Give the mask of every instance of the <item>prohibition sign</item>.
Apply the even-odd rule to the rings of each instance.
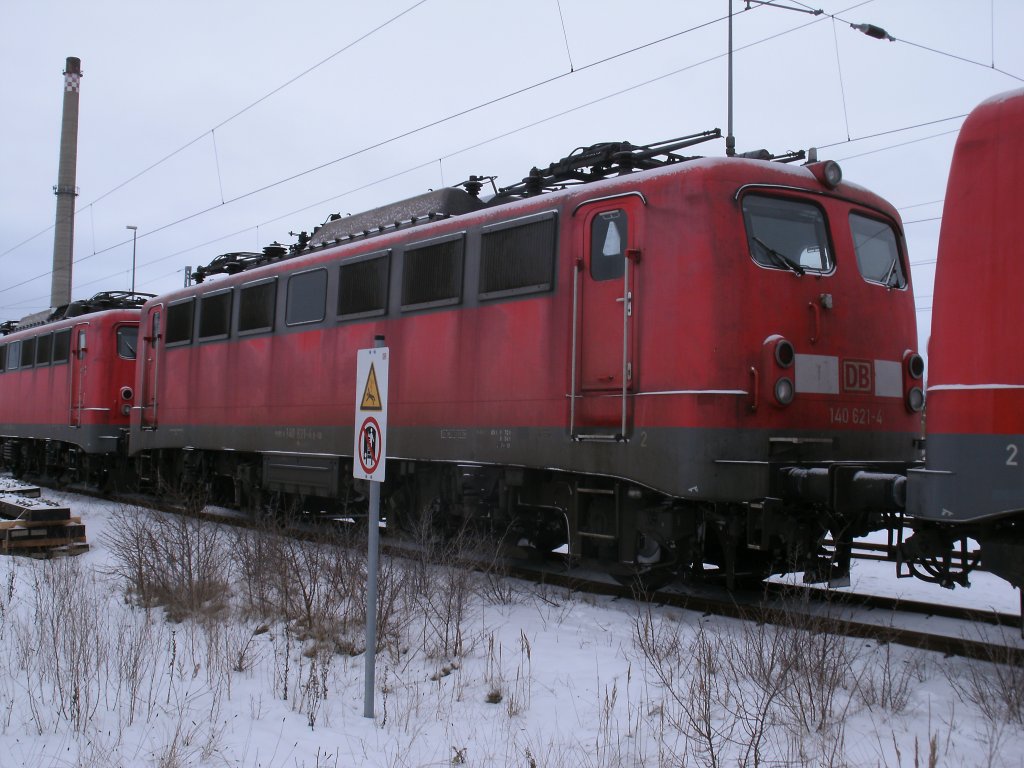
[[[367,475],[371,475],[377,472],[381,456],[382,438],[380,426],[374,417],[366,417],[360,428],[358,442],[358,455],[360,466]]]

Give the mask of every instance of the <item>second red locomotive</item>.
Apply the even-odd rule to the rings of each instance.
[[[4,464],[17,474],[32,473],[50,476],[60,480],[76,480],[105,485],[120,466],[124,470],[127,447],[127,428],[134,395],[136,346],[138,339],[139,307],[149,294],[105,293],[57,309],[50,317],[13,328],[0,342],[0,437]]]

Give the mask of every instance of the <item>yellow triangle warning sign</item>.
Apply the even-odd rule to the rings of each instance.
[[[382,404],[377,380],[372,361],[369,372],[361,399],[360,410],[369,411],[381,411],[383,407]]]

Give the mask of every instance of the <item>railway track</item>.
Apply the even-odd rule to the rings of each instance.
[[[764,582],[759,589],[729,590],[714,584],[676,584],[649,594],[640,594],[635,590],[599,575],[565,569],[518,566],[509,569],[510,575],[578,591],[629,599],[643,599],[662,605],[740,620],[789,625],[911,647],[943,654],[1024,666],[1024,642],[1019,629],[1021,618],[1012,614],[981,611],[867,594]]]
[[[645,600],[660,605],[746,621],[790,625],[937,652],[942,654],[1024,666],[1024,639],[1021,616],[863,593],[767,581],[754,588],[730,591],[715,583],[713,575],[707,582],[678,582],[651,592],[617,582],[605,573],[570,564],[566,559],[553,556],[544,560],[511,559],[500,562],[499,571],[504,575],[526,581],[559,587],[571,592],[588,593],[630,600]],[[182,506],[134,494],[113,499],[123,503],[164,512],[182,512]],[[202,516],[214,522],[235,526],[253,526],[251,519],[225,509],[205,508]],[[411,543],[385,538],[382,544],[387,555],[405,557],[417,555]],[[305,524],[288,529],[292,535],[322,540],[328,532],[321,526]],[[468,567],[486,570],[494,568],[494,558],[465,556],[459,559]],[[72,492],[109,501],[111,497],[76,487]]]

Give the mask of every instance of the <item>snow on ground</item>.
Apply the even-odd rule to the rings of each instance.
[[[91,550],[80,557],[51,560],[0,558],[0,766],[429,766],[894,765],[1024,766],[1024,681],[1020,670],[806,631],[807,627],[773,627],[589,596],[450,569],[387,561],[391,612],[377,664],[374,719],[363,718],[362,627],[330,600],[345,589],[343,581],[318,581],[337,561],[334,551],[306,550],[299,560],[272,560],[257,573],[234,565],[240,545],[219,550],[227,586],[198,612],[171,620],[162,608],[143,609],[125,597],[116,537],[130,519],[149,520],[149,514],[77,496],[46,492],[50,498],[66,500],[86,522]],[[309,596],[295,583],[277,590],[294,590],[295,606],[323,606],[337,621],[318,634],[296,614],[269,619],[253,615],[251,596],[260,577],[277,578],[300,560],[315,575],[304,582],[331,588]],[[956,595],[995,604],[1003,600],[992,586],[954,592],[896,582],[925,601]],[[853,582],[872,589],[895,582],[879,565],[858,563]],[[1016,610],[1016,595],[1009,591],[1000,610]],[[343,574],[361,579],[352,559]],[[169,565],[185,567],[180,552]]]

